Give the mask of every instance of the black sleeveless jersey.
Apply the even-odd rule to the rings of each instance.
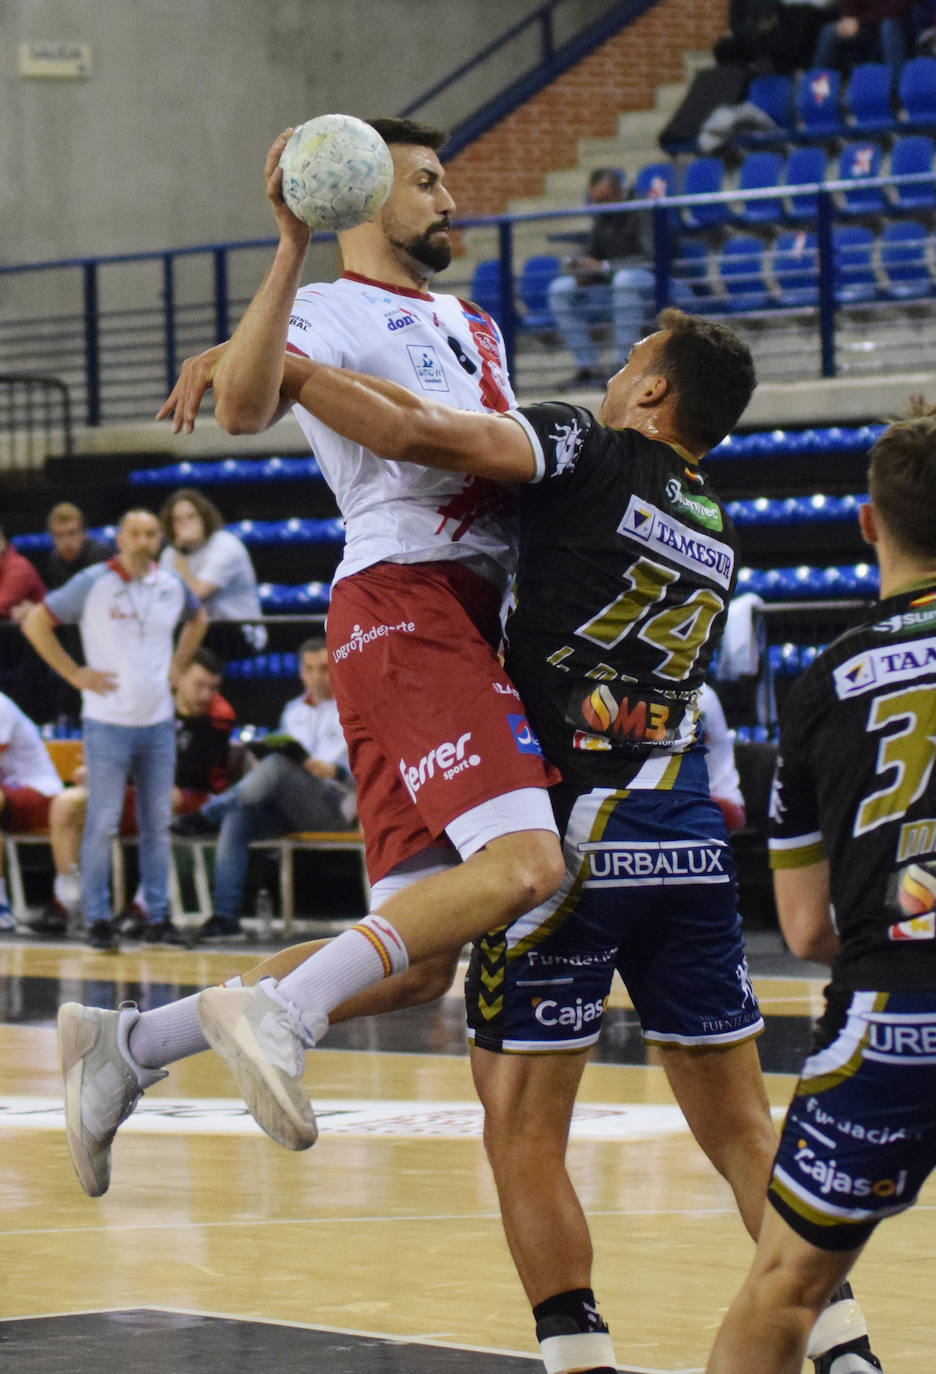
[[[835,964],[836,981],[855,990],[907,991],[936,989],[936,647],[936,583],[888,597],[864,613],[860,621],[817,658],[791,688],[782,713],[780,755],[771,808],[770,862],[774,868],[804,866],[826,856],[830,869],[831,896],[843,949]]]
[[[723,627],[737,568],[734,527],[701,473],[670,445],[633,431],[608,429],[582,408],[550,402],[510,413],[529,433],[537,464],[537,475],[518,496],[519,563],[514,606],[506,623],[506,665],[548,758],[561,769],[564,782],[577,787],[673,786],[678,769],[665,766],[694,745],[698,716],[697,695]]]

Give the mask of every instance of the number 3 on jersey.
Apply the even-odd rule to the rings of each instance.
[[[674,605],[672,593],[667,599],[667,591],[679,577],[679,572],[640,556],[625,572],[626,590],[575,631],[578,635],[606,649],[613,649],[627,636],[634,633],[643,641],[660,651],[663,657],[653,670],[658,676],[672,682],[681,682],[688,676],[700,651],[708,640],[713,620],[726,608],[722,597],[710,587],[697,588]],[[651,614],[653,606],[665,598],[670,603],[655,614]]]
[[[929,782],[936,753],[936,689],[932,686],[920,686],[873,698],[866,727],[869,732],[879,731],[896,722],[903,721],[903,727],[883,738],[878,747],[876,770],[878,776],[894,771],[888,784],[865,798],[858,810],[853,834],[858,836],[892,820],[900,818],[923,793]]]

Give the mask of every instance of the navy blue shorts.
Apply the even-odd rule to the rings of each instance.
[[[736,1043],[759,1033],[764,1026],[748,973],[742,940],[733,862],[720,812],[705,790],[616,792],[597,788],[575,800],[563,840],[567,877],[554,897],[507,928],[476,943],[465,986],[470,1040],[481,1048],[501,1052],[539,1052],[587,1049],[597,1038],[615,970],[620,972],[640,1019],[645,1040],[651,1043],[701,1046]]]
[[[936,1162],[936,993],[833,992],[821,1031],[836,1021],[831,1040],[807,1059],[784,1125],[768,1192],[769,1201],[802,1238],[821,1249],[842,1251],[863,1245],[881,1218],[910,1208]]]

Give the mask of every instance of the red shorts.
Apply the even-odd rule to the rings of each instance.
[[[451,820],[486,801],[516,789],[551,786],[560,775],[545,759],[527,723],[519,695],[498,660],[500,598],[495,588],[465,566],[451,561],[407,565],[382,562],[340,581],[333,588],[327,621],[331,681],[348,745],[350,766],[358,785],[358,811],[366,843],[368,869],[372,882],[440,838]]]
[[[0,789],[6,801],[2,813],[2,828],[8,832],[33,833],[48,829],[51,798],[29,787],[20,787],[1,785]]]

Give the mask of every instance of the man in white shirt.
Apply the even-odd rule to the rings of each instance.
[[[37,727],[9,697],[0,692],[0,825],[10,832],[28,832],[45,830],[48,826],[51,799],[63,790],[63,785],[47,751]],[[0,846],[0,931],[15,930],[15,921],[10,908],[3,866],[3,850]]]
[[[30,611],[22,623],[22,631],[49,665],[82,694],[84,755],[87,772],[88,806],[81,852],[82,904],[89,945],[101,949],[115,949],[109,887],[111,838],[117,834],[127,780],[132,778],[136,791],[142,885],[150,915],[148,937],[153,942],[177,939],[168,917],[169,828],[175,757],[175,729],[172,684],[188,662],[205,633],[208,616],[179,576],[156,567],[162,529],[153,513],[134,508],[124,514],[117,529],[117,556],[82,570]],[[78,623],[87,666],[78,665],[55,635],[57,623]],[[174,650],[173,637],[178,622],[183,624]]]
[[[214,888],[214,914],[197,933],[201,940],[238,934],[251,841],[303,830],[345,830],[353,824],[356,813],[356,793],[348,766],[348,752],[330,683],[328,652],[323,638],[309,638],[298,649],[303,693],[286,704],[280,719],[278,736],[258,742],[259,762],[236,785],[207,801],[199,810],[178,818],[172,825],[173,833],[183,836],[218,835]]]

